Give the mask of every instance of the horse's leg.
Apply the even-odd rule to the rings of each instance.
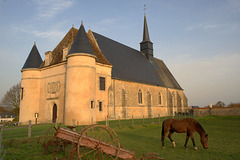
[[[162,143],[162,147],[165,148],[164,144],[164,140],[166,135],[168,131],[163,131],[162,134],[162,138],[161,139]]]
[[[168,138],[169,138],[173,145],[173,148],[177,147],[176,146],[175,142],[173,141],[171,137],[174,132],[175,131],[170,130],[169,135],[168,133]]]
[[[192,131],[190,134],[192,140],[193,146],[195,150],[199,150],[198,149],[195,144],[193,133]]]
[[[185,145],[184,146],[187,151],[187,145],[189,138],[189,132],[187,132],[186,137]]]

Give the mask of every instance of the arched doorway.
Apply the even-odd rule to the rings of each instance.
[[[57,105],[55,103],[53,106],[52,118],[52,122],[55,123],[57,118]]]

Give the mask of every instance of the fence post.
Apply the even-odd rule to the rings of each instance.
[[[120,115],[118,120],[119,122],[119,128],[121,128],[121,126]]]
[[[28,131],[28,138],[31,138],[31,120],[29,120]]]
[[[108,120],[106,115],[105,120],[105,125],[108,126]]]
[[[134,120],[134,115],[132,115],[132,127],[134,127],[134,121],[133,118]]]
[[[143,117],[143,124],[142,124],[144,127],[144,114]]]
[[[160,114],[158,114],[159,120],[159,126],[160,124]]]
[[[75,126],[75,121],[77,120],[73,119],[72,118],[73,124],[73,130],[76,131]]]
[[[4,127],[5,123],[3,123],[1,129],[0,138],[2,138],[3,132]]]

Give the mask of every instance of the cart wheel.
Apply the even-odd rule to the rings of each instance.
[[[77,152],[79,160],[92,160],[96,159],[105,160],[111,159],[109,160],[115,160],[118,158],[120,149],[120,144],[119,139],[116,133],[109,127],[101,125],[93,125],[84,129],[82,132],[78,142]]]
[[[42,144],[44,148],[44,153],[46,153],[48,149],[52,150],[52,152],[55,148],[56,139],[55,139],[54,135],[56,131],[56,128],[54,127],[50,127],[47,131],[45,135],[43,144]]]

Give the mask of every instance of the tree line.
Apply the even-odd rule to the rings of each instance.
[[[17,121],[19,117],[20,95],[21,85],[21,83],[20,82],[18,83],[17,84],[12,86],[5,94],[0,103],[0,113],[6,112],[10,112],[14,114],[15,114],[16,118]]]
[[[12,86],[5,94],[0,103],[0,113],[7,112],[11,112],[16,115],[16,120],[18,120],[19,116],[20,98],[21,83],[20,82],[15,85]],[[224,102],[223,101],[219,101],[215,104],[211,106],[213,107],[240,107],[240,103],[231,103],[226,106]],[[210,105],[206,106],[204,107],[206,108],[210,107]]]

